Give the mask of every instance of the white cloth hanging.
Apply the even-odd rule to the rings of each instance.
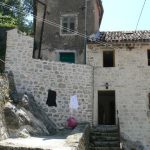
[[[74,109],[77,110],[79,106],[78,107],[78,102],[77,95],[73,95],[75,96],[71,96],[70,99],[70,106],[69,104],[70,109]]]

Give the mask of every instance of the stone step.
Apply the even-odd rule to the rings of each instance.
[[[120,150],[120,146],[119,137],[118,127],[115,125],[102,125],[95,127],[91,130],[90,135],[90,150]]]
[[[105,129],[110,129],[114,128],[114,129],[119,127],[116,125],[97,125],[99,126],[95,126],[92,128]]]
[[[93,135],[91,136],[90,137],[90,141],[119,141],[119,137],[117,136],[110,136],[96,135],[98,136]]]
[[[120,142],[118,141],[93,141],[92,144],[94,147],[119,147],[120,146]]]
[[[102,133],[109,132],[118,132],[118,130],[117,126],[110,126],[112,127],[106,126],[108,127],[103,126],[99,126],[97,127],[92,129],[91,132],[104,132]]]
[[[107,133],[95,132],[91,132],[90,136],[98,136],[96,137],[100,136],[111,137],[118,137],[119,136],[118,132],[111,133]]]
[[[120,148],[118,147],[90,147],[89,150],[120,150]]]

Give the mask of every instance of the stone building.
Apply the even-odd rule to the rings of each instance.
[[[11,71],[13,72],[17,90],[20,92],[32,93],[36,101],[58,127],[63,126],[70,115],[69,106],[70,96],[77,95],[79,104],[78,111],[74,114],[78,121],[79,122],[89,122],[94,125],[112,125],[116,124],[119,116],[120,123],[121,135],[128,137],[133,141],[139,141],[149,146],[150,140],[150,95],[149,97],[150,89],[150,35],[150,31],[124,32],[99,32],[95,35],[90,36],[87,46],[87,65],[72,64],[56,62],[51,62],[43,60],[32,59],[33,38],[18,34],[16,30],[8,31],[6,58],[6,71]],[[46,101],[48,93],[48,89],[51,89],[57,92],[57,107],[49,107],[46,105]]]
[[[86,52],[85,48],[86,43],[85,34],[89,35],[98,31],[100,26],[103,13],[103,9],[102,5],[101,0],[36,0],[35,14],[37,15],[36,23],[35,36],[34,58],[36,58],[53,61],[57,61],[82,64],[85,63]],[[42,20],[45,19],[45,22]]]
[[[24,92],[31,93],[34,97],[37,103],[53,121],[58,128],[64,126],[65,126],[66,121],[70,115],[69,106],[71,96],[77,95],[79,106],[78,111],[73,114],[77,119],[78,122],[88,122],[92,125],[117,125],[119,119],[121,135],[124,137],[128,137],[131,141],[139,141],[150,149],[150,75],[150,31],[118,32],[98,32],[92,35],[88,38],[88,42],[86,46],[86,54],[84,57],[84,39],[76,34],[76,32],[71,33],[67,30],[54,26],[54,22],[75,29],[84,34],[85,28],[85,12],[84,1],[74,1],[68,0],[67,3],[65,0],[57,1],[48,0],[46,4],[44,3],[37,4],[37,10],[43,11],[43,13],[37,12],[37,16],[43,16],[44,14],[47,20],[53,16],[57,16],[48,24],[44,23],[44,27],[41,20],[37,20],[36,36],[35,41],[39,44],[35,45],[37,49],[34,53],[34,57],[43,59],[45,60],[32,59],[33,42],[33,38],[23,35],[18,34],[16,30],[8,31],[6,58],[6,71],[11,71],[13,72],[17,90],[20,92]],[[90,34],[96,31],[99,25],[98,20],[101,21],[102,11],[101,3],[97,4],[95,0],[87,1],[89,11],[87,12],[92,14],[94,11],[93,18],[92,15],[87,15],[87,33]],[[49,89],[56,91],[57,95],[57,107],[50,107],[46,105],[46,102]],[[62,63],[60,62],[51,62],[55,61],[83,63],[86,55],[86,65]],[[40,40],[42,40],[41,51],[38,51],[40,47]],[[75,21],[71,26],[71,19]],[[44,9],[40,9],[41,4]]]
[[[120,127],[122,135],[126,135],[130,137],[133,141],[140,141],[149,146],[150,140],[150,77],[150,31],[138,31],[134,32],[99,32],[90,36],[87,48],[87,65],[93,66],[93,86],[94,90],[93,109],[93,125],[102,124],[106,125],[113,124],[117,124],[117,119],[119,116],[120,122]]]

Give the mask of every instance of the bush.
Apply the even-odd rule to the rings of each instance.
[[[17,26],[17,22],[16,19],[15,19],[10,16],[0,16],[0,27],[16,28],[15,27]]]

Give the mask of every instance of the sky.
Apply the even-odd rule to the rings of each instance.
[[[100,31],[133,31],[136,29],[136,25],[138,21],[139,16],[143,5],[144,4],[144,0],[102,0],[104,11],[102,22],[100,27]],[[138,26],[137,30],[150,30],[150,0],[146,0],[145,6]]]

